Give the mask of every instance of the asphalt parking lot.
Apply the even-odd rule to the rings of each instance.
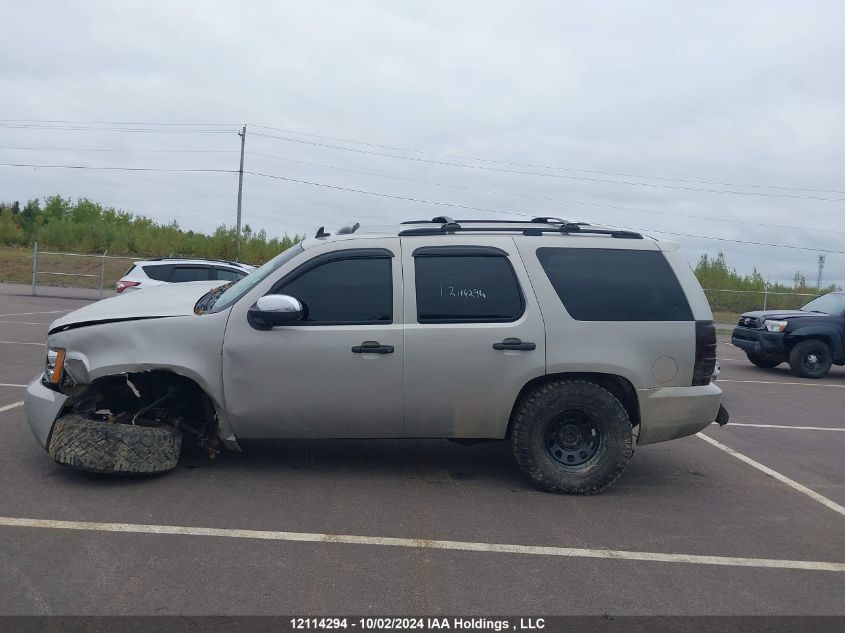
[[[583,498],[552,495],[535,491],[518,471],[504,441],[465,447],[444,441],[357,441],[283,442],[252,447],[212,462],[199,455],[188,455],[173,474],[145,479],[118,479],[81,474],[54,464],[30,435],[21,405],[25,383],[42,370],[46,329],[53,319],[89,301],[64,297],[29,297],[25,289],[2,286],[0,298],[0,614],[546,614],[790,614],[845,615],[845,370],[837,367],[821,382],[795,378],[783,366],[770,371],[753,367],[720,336],[721,382],[732,425],[712,427],[701,436],[639,448],[623,478],[602,495]]]

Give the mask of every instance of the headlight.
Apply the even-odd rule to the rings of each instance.
[[[50,383],[57,384],[61,379],[66,350],[62,348],[48,348],[45,369],[45,380]]]
[[[763,324],[766,330],[770,332],[783,332],[787,326],[788,322],[786,321],[769,320],[765,320]]]

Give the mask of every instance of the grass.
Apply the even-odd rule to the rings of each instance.
[[[36,279],[39,286],[77,287],[99,289],[102,260],[98,256],[83,257],[39,254],[38,263],[39,274]],[[0,282],[30,284],[32,280],[32,250],[28,248],[21,248],[2,246],[0,250]],[[125,259],[105,259],[104,278],[104,288],[113,287],[131,265],[131,258]],[[66,273],[66,275],[46,275],[44,271]]]
[[[735,325],[737,323],[741,313],[729,311],[722,311],[714,310],[713,313],[714,320],[716,323],[725,324]]]

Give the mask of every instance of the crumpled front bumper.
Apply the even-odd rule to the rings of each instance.
[[[51,432],[55,421],[65,404],[67,397],[63,394],[52,390],[43,385],[41,374],[29,383],[26,391],[25,404],[26,417],[31,430],[37,441],[43,448],[47,448]]]

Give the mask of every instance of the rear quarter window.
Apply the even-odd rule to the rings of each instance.
[[[610,249],[556,248],[539,248],[536,255],[565,308],[574,319],[584,321],[693,321],[693,315],[680,283],[663,254],[657,251]]]
[[[142,267],[145,274],[151,279],[166,282],[170,280],[172,269],[172,265],[146,265]]]

